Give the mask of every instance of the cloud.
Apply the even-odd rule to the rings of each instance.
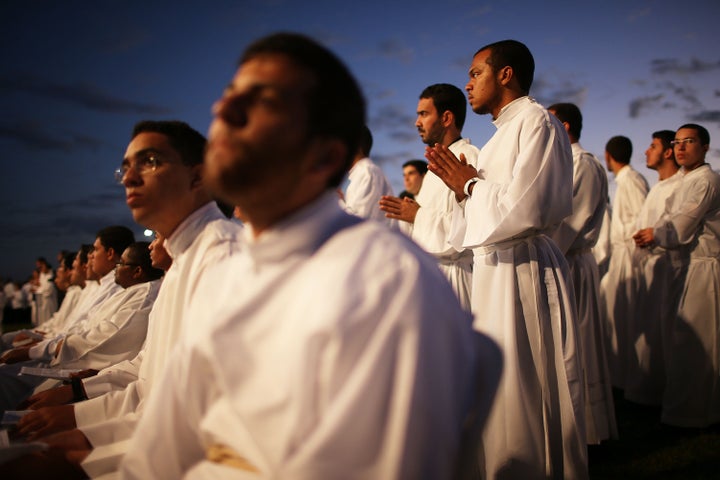
[[[666,74],[670,73],[683,74],[690,74],[701,73],[720,69],[720,61],[714,62],[708,62],[693,57],[685,63],[680,59],[675,58],[657,59],[651,60],[651,73],[656,74]]]
[[[687,117],[690,121],[697,122],[715,122],[720,123],[720,110],[705,110],[707,111],[702,111],[698,113],[689,115]]]
[[[409,64],[413,62],[415,55],[414,49],[405,45],[400,41],[396,39],[388,39],[380,42],[377,47],[377,52],[380,56],[390,60],[396,60],[403,64]]]
[[[652,12],[653,11],[649,8],[645,8],[643,9],[631,11],[627,17],[627,21],[631,23],[632,23],[641,18],[649,16]]]
[[[415,119],[414,112],[408,110],[405,106],[397,104],[385,104],[375,111],[370,117],[368,122],[373,131],[383,131],[392,139],[405,143],[417,141],[418,137],[414,125]]]
[[[588,89],[586,85],[577,83],[568,79],[557,81],[550,80],[547,75],[537,75],[531,88],[530,94],[542,105],[548,106],[554,103],[563,102],[567,102],[574,103],[581,108],[586,98]]]
[[[34,151],[54,151],[58,150],[66,152],[70,152],[89,149],[94,151],[110,144],[101,139],[83,134],[67,133],[57,132],[51,133],[46,131],[36,123],[32,122],[18,123],[19,124],[12,123],[0,122],[0,139],[4,138],[15,141]]]
[[[138,102],[135,102],[112,96],[91,84],[78,83],[70,84],[57,83],[31,75],[5,75],[0,78],[0,90],[22,92],[42,97],[54,99],[77,105],[93,110],[108,112],[150,115],[165,115],[171,113],[171,109],[162,106]]]
[[[641,115],[642,112],[646,110],[651,109],[658,105],[664,96],[661,94],[656,94],[658,95],[647,96],[634,99],[629,103],[629,114],[630,118],[636,118]]]

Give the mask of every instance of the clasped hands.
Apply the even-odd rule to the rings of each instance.
[[[468,164],[465,155],[461,153],[459,160],[445,145],[435,144],[436,145],[426,147],[425,157],[428,161],[428,169],[442,180],[454,193],[458,202],[462,201],[467,195],[463,190],[466,184],[470,179],[478,177],[478,172],[474,166]]]

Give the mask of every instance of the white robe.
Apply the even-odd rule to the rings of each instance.
[[[676,315],[678,303],[684,280],[684,263],[677,250],[668,250],[655,245],[644,248],[635,247],[632,258],[639,275],[639,280],[635,306],[635,315],[630,316],[628,325],[630,334],[629,352],[624,393],[625,398],[636,403],[647,405],[661,405],[665,382],[665,374],[664,343],[668,341],[670,329]],[[659,182],[651,188],[638,215],[637,222],[637,230],[653,227],[667,210],[666,203],[679,186],[683,176],[681,170],[672,176]]]
[[[39,284],[34,292],[37,307],[36,314],[36,325],[39,326],[48,321],[57,310],[58,306],[57,297],[57,291],[53,281],[54,275],[53,271],[49,271],[39,274]]]
[[[428,171],[425,176],[420,190],[415,199],[420,206],[412,226],[411,237],[417,243],[436,258],[440,269],[445,274],[464,308],[470,312],[471,307],[470,296],[471,290],[473,253],[468,249],[456,249],[450,244],[449,240],[452,224],[452,212],[456,202],[454,193],[433,173]],[[478,148],[474,146],[466,139],[460,139],[448,147],[458,157],[463,153],[469,165],[477,166]]]
[[[432,258],[404,236],[371,222],[359,222],[341,211],[332,192],[252,240],[250,231],[242,252],[215,268],[189,312],[194,323],[213,318],[211,330],[186,329],[183,348],[176,350],[159,388],[155,389],[122,466],[123,478],[211,478],[243,478],[244,470],[208,460],[205,453],[218,446],[225,447],[257,470],[257,478],[318,479],[345,479],[450,478],[455,467],[461,426],[471,395],[475,355],[470,314],[464,311]],[[497,360],[479,365],[485,374],[498,374]]]
[[[481,453],[481,467],[486,478],[505,475],[520,478],[543,478],[547,477],[586,478],[588,474],[584,418],[584,390],[573,292],[566,260],[553,241],[541,232],[553,230],[572,210],[572,155],[568,137],[557,119],[529,97],[522,97],[505,106],[494,122],[498,130],[482,149],[478,161],[480,179],[463,207],[457,205],[453,217],[456,231],[453,237],[460,246],[473,249],[474,259],[472,302],[476,329],[487,334],[499,344],[504,354],[505,366],[496,401],[483,434],[484,449]]]
[[[629,344],[631,335],[628,325],[629,317],[635,313],[635,298],[638,287],[639,273],[633,268],[632,255],[634,248],[633,236],[637,231],[637,215],[641,208],[648,191],[648,184],[644,177],[627,164],[616,175],[617,190],[612,204],[613,208],[610,229],[612,248],[607,274],[602,278],[600,286],[600,302],[604,331],[607,336],[605,343],[607,349],[608,363],[613,386],[623,389],[625,385],[625,375],[630,348]]]
[[[599,295],[599,275],[596,260],[591,252],[599,237],[605,212],[608,185],[605,169],[596,158],[576,142],[571,145],[573,157],[573,213],[564,219],[552,237],[566,257],[573,283],[578,314],[578,325],[585,384],[585,404],[586,440],[588,444],[598,444],[603,440],[617,437],[617,431],[611,385],[604,342],[603,326],[600,318]]]
[[[355,163],[348,175],[349,183],[345,193],[344,200],[341,204],[347,212],[362,218],[378,221],[389,226],[397,226],[397,221],[385,217],[385,212],[379,209],[380,198],[385,195],[393,196],[393,190],[382,169],[368,158],[362,158]]]
[[[146,338],[149,313],[157,296],[162,280],[154,280],[133,285],[117,293],[103,303],[102,307],[89,316],[84,330],[63,336],[62,344],[56,356],[51,362],[51,366],[59,368],[100,369],[133,357],[139,352]]]
[[[705,164],[685,174],[678,189],[672,198],[670,209],[654,227],[655,243],[669,249],[690,249],[689,263],[677,314],[672,327],[669,345],[666,386],[663,399],[662,421],[667,424],[685,427],[705,427],[720,421],[720,175]]]
[[[110,367],[95,377],[85,379],[83,383],[90,400],[75,404],[74,412],[77,426],[86,436],[94,448],[82,465],[88,475],[95,476],[116,470],[126,447],[123,441],[129,439],[143,411],[145,397],[162,374],[172,350],[180,337],[188,307],[205,274],[211,266],[225,260],[238,249],[241,226],[225,217],[214,202],[210,202],[189,215],[165,241],[165,246],[174,262],[166,274],[156,302],[150,315],[150,325],[146,343],[140,355],[131,361]]]

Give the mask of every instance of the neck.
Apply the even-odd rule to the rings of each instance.
[[[675,162],[666,162],[661,165],[657,170],[658,174],[658,181],[662,181],[674,175],[680,168],[673,163]]]

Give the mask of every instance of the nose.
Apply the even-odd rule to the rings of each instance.
[[[224,96],[217,100],[213,106],[212,111],[213,115],[232,126],[241,127],[247,123],[247,113],[246,115],[247,102],[244,96],[236,94]]]
[[[142,177],[138,171],[135,165],[131,165],[123,175],[122,179],[122,183],[125,187],[134,186],[138,185],[142,183]]]

